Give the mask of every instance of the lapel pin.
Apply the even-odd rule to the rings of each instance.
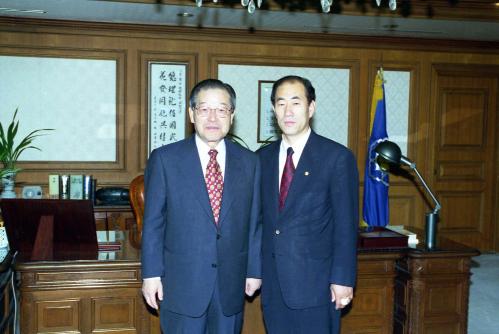
[[[309,176],[310,173],[307,171],[305,171],[304,174],[305,176]]]

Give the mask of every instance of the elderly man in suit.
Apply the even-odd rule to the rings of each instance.
[[[244,293],[251,296],[261,285],[261,227],[258,220],[260,207],[260,169],[258,156],[225,138],[233,121],[236,102],[235,93],[231,86],[218,80],[208,79],[197,84],[191,92],[189,114],[196,131],[190,138],[164,146],[153,151],[148,161],[145,173],[145,209],[142,242],[142,256],[143,294],[148,305],[158,310],[159,303],[161,328],[165,333],[210,334],[241,333]]]
[[[263,257],[262,286],[262,305],[266,327],[269,334],[287,334],[300,333],[327,334],[339,332],[340,309],[349,304],[353,297],[353,288],[356,278],[356,243],[358,220],[358,175],[355,158],[347,148],[312,131],[310,127],[310,121],[316,109],[315,91],[309,80],[296,76],[287,76],[274,83],[271,98],[275,115],[283,138],[259,150],[262,167]]]

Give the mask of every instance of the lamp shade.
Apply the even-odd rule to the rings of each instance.
[[[390,169],[390,165],[399,166],[401,162],[402,157],[401,150],[397,144],[393,142],[389,141],[383,141],[376,146],[375,151],[378,155],[377,160],[378,165],[383,171],[387,171]]]

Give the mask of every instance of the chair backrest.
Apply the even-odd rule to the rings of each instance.
[[[139,175],[133,179],[130,184],[129,188],[130,200],[133,211],[136,219],[138,236],[138,241],[142,240],[141,239],[142,230],[144,213],[144,175]]]

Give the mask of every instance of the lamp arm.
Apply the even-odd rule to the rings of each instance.
[[[411,163],[410,168],[413,169],[416,174],[422,183],[424,187],[427,191],[435,203],[435,208],[433,209],[433,213],[436,214],[438,214],[441,208],[441,206],[439,202],[434,195],[424,180],[422,176],[417,169],[415,163]]]

